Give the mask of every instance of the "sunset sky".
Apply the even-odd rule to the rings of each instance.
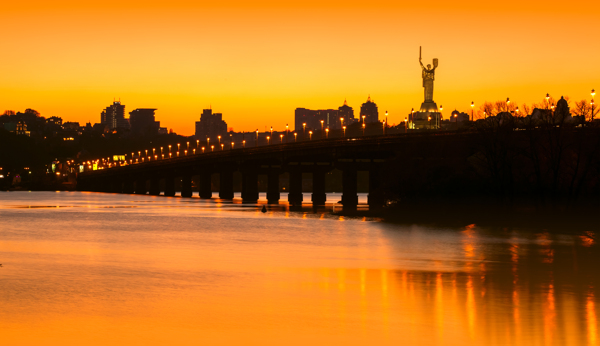
[[[202,109],[211,106],[236,131],[261,129],[270,126],[280,129],[293,124],[294,108],[299,107],[318,109],[340,107],[346,97],[356,114],[370,93],[382,113],[388,110],[391,123],[398,123],[424,100],[418,56],[419,46],[423,46],[424,65],[437,57],[440,63],[436,76],[434,99],[445,110],[469,110],[469,103],[510,99],[518,104],[538,102],[548,93],[557,98],[568,95],[575,100],[590,98],[591,88],[600,89],[600,72],[598,35],[599,3],[588,1],[426,1],[408,4],[398,1],[258,1],[250,3],[242,1],[60,1],[3,2],[0,65],[0,111],[34,108],[46,117],[59,116],[65,121],[99,122],[102,109],[110,105],[114,97],[120,98],[128,112],[136,108],[158,108],[156,115],[161,124],[183,135],[192,135]]]

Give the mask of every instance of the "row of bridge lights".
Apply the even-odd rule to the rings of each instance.
[[[142,151],[137,151],[138,157],[134,160],[135,152],[131,152],[131,159],[125,161],[126,164],[141,163],[154,160],[159,160],[159,155],[161,160],[166,158],[170,159],[173,158],[172,145],[168,145],[168,157],[165,156],[164,147],[160,147],[160,154],[157,154],[156,148],[152,148],[152,155],[149,155],[149,149],[144,150],[145,157],[142,157]],[[188,156],[188,152],[196,156],[197,149],[201,149],[201,153],[205,153],[209,147],[211,152],[214,152],[215,146],[210,144],[210,138],[207,138],[207,146],[200,147],[199,144],[200,140],[196,140],[196,148],[192,148],[190,152],[190,141],[186,142],[186,149],[183,150],[183,156]],[[326,139],[328,139],[330,130],[329,128],[324,128],[324,121],[321,119],[321,136],[324,131],[326,135]],[[113,161],[111,164],[110,157],[106,159],[102,159],[103,164],[108,164],[109,168],[119,166]],[[273,137],[273,127],[270,127],[270,135],[265,137],[269,146]],[[181,147],[181,143],[177,143],[177,150],[175,153],[175,157],[180,157]],[[383,124],[383,135],[386,132],[388,112],[386,110],[386,118]],[[362,124],[363,134],[364,136],[366,125],[365,120],[366,116],[362,115]],[[223,152],[225,144],[221,143],[221,135],[217,136],[219,146]],[[256,130],[256,146],[258,146],[259,130]],[[313,130],[308,130],[309,140],[312,140]],[[343,136],[345,138],[346,126],[342,124]],[[294,142],[297,142],[298,133],[294,131]],[[283,144],[284,134],[280,134],[280,144]],[[287,138],[289,138],[289,125],[286,125]],[[306,134],[306,123],[303,123],[303,133]],[[242,147],[246,148],[246,141],[242,139]],[[235,142],[231,142],[231,149],[233,150],[235,146]],[[344,118],[340,118],[341,124],[344,122]]]

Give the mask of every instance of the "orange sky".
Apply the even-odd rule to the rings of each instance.
[[[557,1],[508,1],[491,3],[478,1],[429,1],[406,5],[398,1],[334,1],[270,2],[216,1],[212,4],[195,1],[63,1],[16,2],[3,4],[0,67],[0,109],[21,110],[32,107],[46,116],[61,116],[64,121],[99,122],[101,110],[119,96],[128,111],[138,108],[158,108],[156,115],[161,124],[183,135],[191,135],[202,110],[212,105],[235,131],[261,129],[270,126],[279,129],[293,122],[294,108],[301,107],[318,109],[339,107],[346,98],[356,113],[370,93],[382,112],[389,110],[390,123],[396,123],[424,100],[417,51],[422,45],[424,64],[439,57],[440,65],[436,73],[434,100],[446,110],[467,110],[472,100],[477,104],[509,98],[518,104],[537,102],[548,92],[553,96],[569,95],[573,99],[589,98],[591,89],[599,88],[600,64],[595,62],[600,50],[597,40],[600,3],[576,0],[563,4]]]

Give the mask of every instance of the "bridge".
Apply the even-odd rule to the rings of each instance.
[[[292,206],[299,206],[303,203],[302,186],[302,173],[309,173],[312,177],[312,202],[314,206],[324,205],[326,200],[326,174],[335,169],[342,170],[342,204],[344,209],[354,209],[358,206],[357,177],[358,171],[367,171],[369,176],[368,201],[369,208],[378,208],[385,204],[380,175],[390,160],[396,160],[424,148],[440,148],[462,136],[454,132],[428,132],[349,138],[337,138],[268,145],[256,147],[196,153],[172,158],[158,159],[110,168],[80,173],[77,179],[77,189],[83,191],[161,195],[161,180],[164,180],[164,196],[175,196],[175,179],[181,179],[181,197],[193,197],[192,182],[194,176],[199,176],[199,198],[212,199],[211,179],[213,174],[219,174],[219,199],[234,199],[233,172],[240,172],[242,179],[241,195],[244,202],[257,202],[259,196],[258,175],[267,175],[267,203],[278,203],[280,199],[280,175],[289,173],[288,203]]]

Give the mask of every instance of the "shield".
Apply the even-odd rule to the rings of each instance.
[[[435,58],[433,60],[433,65],[434,67],[438,67],[438,60],[439,59]]]

